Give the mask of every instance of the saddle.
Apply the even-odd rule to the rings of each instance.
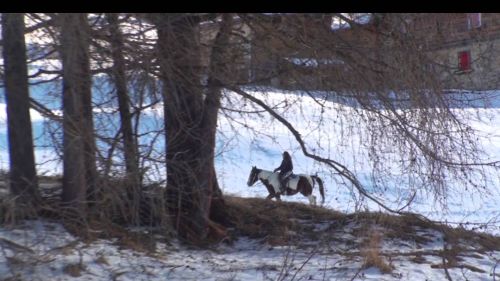
[[[291,170],[290,172],[286,173],[283,177],[283,181],[287,182],[288,180],[295,176],[292,172]]]
[[[290,173],[285,174],[282,180],[282,181],[286,188],[287,187],[292,189],[296,189],[297,188],[296,184],[294,185],[290,185],[289,183],[295,179],[296,179],[300,176],[293,174],[292,172],[288,172]]]
[[[295,175],[290,172],[286,174],[285,174],[282,181],[286,187],[293,189],[297,189],[297,183],[299,179],[299,175]],[[282,192],[280,189],[280,185],[281,183],[279,179],[279,174],[276,172],[272,178],[270,182],[273,187],[274,187],[276,193],[277,192]]]

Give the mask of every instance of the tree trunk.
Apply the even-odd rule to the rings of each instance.
[[[130,109],[125,72],[125,61],[123,53],[124,44],[122,34],[118,22],[118,14],[110,13],[105,16],[109,24],[111,37],[110,39],[112,59],[113,59],[112,75],[115,85],[121,121],[121,131],[124,150],[124,155],[126,168],[127,190],[128,198],[131,203],[131,221],[136,224],[139,223],[139,208],[141,197],[140,185],[141,183],[141,176],[139,172],[137,146],[134,140],[134,133],[132,127],[132,120],[129,108]]]
[[[218,109],[218,95],[208,101],[204,101],[201,80],[200,53],[197,26],[198,22],[195,16],[161,15],[157,17],[158,39],[158,48],[163,89],[166,134],[167,190],[167,206],[173,217],[173,223],[180,237],[192,243],[199,243],[204,242],[214,230],[220,234],[224,231],[209,219],[213,192],[218,188],[214,167],[215,125],[211,114]],[[209,104],[211,113],[206,112],[205,103]],[[208,115],[211,120],[204,120]]]
[[[200,80],[199,57],[199,48],[196,37],[196,22],[191,18],[184,16],[179,19],[171,19],[175,16],[166,15],[161,17],[158,27],[158,42],[161,74],[163,83],[163,90],[166,136],[167,192],[167,207],[173,216],[173,223],[180,237],[192,242],[201,242],[208,236],[208,224],[209,201],[212,184],[208,178],[202,176],[201,171],[209,155],[202,155],[201,147],[203,142],[200,130],[202,104],[203,104]]]
[[[63,74],[63,129],[64,171],[62,200],[67,206],[75,209],[80,215],[85,216],[87,208],[85,202],[87,196],[95,191],[96,176],[95,155],[95,143],[93,129],[91,98],[91,80],[89,60],[89,28],[86,14],[68,14],[62,13],[60,17],[61,37],[61,46],[60,53],[62,58]]]
[[[26,49],[24,35],[24,14],[14,13],[3,13],[2,18],[3,54],[5,69],[5,77],[9,148],[10,162],[10,188],[12,192],[16,197],[17,203],[25,204],[28,206],[34,206],[38,202],[39,196],[37,186],[37,181],[33,145],[32,128],[29,110],[29,102],[28,75],[26,60]]]
[[[232,77],[232,72],[231,63],[228,59],[230,52],[230,37],[233,26],[233,14],[224,14],[220,23],[220,28],[215,39],[211,52],[210,63],[209,61],[208,84],[204,104],[202,128],[205,142],[203,147],[206,151],[203,153],[208,155],[213,160],[208,163],[210,166],[206,168],[209,172],[208,176],[212,178],[213,182],[213,190],[210,209],[210,218],[225,225],[228,225],[227,217],[225,214],[225,203],[220,189],[218,185],[214,164],[216,141],[216,132],[218,116],[218,112],[220,108],[221,91],[221,87],[227,84],[226,77]]]

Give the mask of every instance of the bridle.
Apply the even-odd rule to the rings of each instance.
[[[248,186],[250,186],[254,184],[258,179],[258,175],[259,173],[257,168],[255,167],[253,167],[251,173],[251,174],[247,183]]]

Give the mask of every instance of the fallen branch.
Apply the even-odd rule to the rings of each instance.
[[[17,250],[19,251],[28,252],[32,254],[36,253],[31,249],[25,246],[19,244],[8,239],[0,237],[0,244],[1,244],[6,247],[12,249],[13,251]]]

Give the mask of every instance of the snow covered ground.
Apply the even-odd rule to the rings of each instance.
[[[12,280],[18,273],[21,280],[399,280],[446,280],[446,272],[441,268],[442,258],[434,253],[444,247],[443,234],[423,229],[420,234],[429,238],[429,242],[419,245],[397,240],[385,240],[380,251],[387,255],[395,269],[389,274],[383,274],[374,267],[360,270],[364,261],[361,255],[345,255],[350,251],[348,239],[362,239],[350,233],[348,228],[339,233],[329,232],[332,237],[344,237],[344,242],[334,244],[328,239],[309,247],[275,246],[256,240],[241,238],[232,246],[220,245],[210,250],[198,251],[176,244],[159,244],[154,254],[122,248],[116,241],[100,240],[88,244],[73,237],[60,224],[40,220],[27,222],[22,226],[0,228],[0,280]],[[265,197],[268,193],[261,184],[249,187],[245,184],[252,166],[272,170],[280,164],[282,151],[286,150],[291,153],[296,173],[317,174],[325,181],[326,199],[324,207],[348,213],[358,210],[380,211],[380,207],[360,197],[353,188],[345,184],[327,168],[303,156],[299,146],[286,128],[265,114],[247,119],[235,112],[220,115],[216,164],[219,182],[225,194],[247,197]],[[352,169],[370,191],[370,168],[366,160],[366,149],[358,144],[362,141],[355,134],[349,142],[340,138],[337,132],[349,130],[348,125],[339,121],[338,114],[349,114],[349,105],[327,102],[325,112],[308,96],[289,92],[273,91],[266,94],[253,93],[276,107],[283,116],[287,117],[308,143],[308,148],[318,154],[328,156]],[[500,235],[500,186],[498,178],[493,177],[487,193],[451,193],[446,209],[429,199],[429,195],[421,191],[407,210],[423,214],[432,219],[453,223],[472,223],[464,226],[494,234]],[[455,108],[479,116],[472,123],[473,127],[484,132],[480,142],[493,160],[500,160],[500,92],[490,92],[491,102],[484,106],[475,104],[465,108]],[[500,277],[499,253],[486,251],[463,256],[463,263],[475,267],[450,268],[449,273],[453,280],[493,280]],[[389,179],[394,185],[385,192],[385,203],[396,208],[410,187],[395,179]],[[48,149],[38,149],[36,153],[40,173],[57,174],[62,170],[59,162],[44,163],[54,153]],[[1,169],[8,167],[5,136],[5,111],[0,107],[0,134],[3,138],[0,149]],[[223,101],[243,110],[257,110],[234,95]],[[34,119],[34,132],[40,132],[43,118],[32,111]],[[422,263],[416,262],[404,251],[421,251]],[[307,198],[297,195],[282,200],[308,204]],[[286,110],[279,109],[286,101],[291,107]],[[261,133],[255,133],[246,127],[252,127]],[[161,115],[161,111],[155,112],[151,115]],[[378,198],[382,195],[373,191]]]
[[[220,183],[225,193],[248,197],[264,197],[268,194],[262,183],[248,188],[246,184],[252,166],[268,170],[276,168],[281,163],[281,153],[285,150],[291,152],[295,173],[317,174],[325,181],[326,191],[325,207],[344,212],[352,212],[359,210],[383,211],[379,206],[360,197],[353,187],[345,183],[327,167],[305,157],[293,136],[285,127],[266,115],[245,119],[236,113],[230,113],[226,116],[220,116],[219,131],[219,154],[216,164]],[[353,171],[368,191],[388,205],[394,208],[401,207],[402,202],[412,188],[411,182],[405,181],[404,176],[396,172],[385,180],[389,183],[383,191],[374,189],[368,157],[368,150],[361,136],[355,134],[356,130],[350,135],[353,124],[349,124],[340,115],[352,115],[352,108],[340,103],[325,103],[323,109],[308,95],[295,92],[270,91],[266,93],[256,92],[251,93],[277,108],[277,112],[288,119],[306,141],[310,151],[322,156],[327,156],[343,164]],[[450,222],[454,225],[471,223],[469,227],[500,235],[500,210],[497,203],[500,199],[500,183],[497,172],[492,172],[488,189],[480,192],[450,192],[446,208],[431,199],[433,195],[423,191],[417,192],[417,196],[407,210],[423,214],[434,220]],[[472,127],[481,132],[479,142],[483,146],[490,161],[500,160],[500,92],[492,92],[455,94],[455,98],[467,100],[467,107],[454,108],[472,116]],[[227,102],[234,106],[250,111],[255,110],[249,104],[231,95]],[[297,195],[293,197],[284,197],[285,201],[308,203],[307,197]],[[461,190],[458,182],[455,186],[452,177],[448,182],[456,190]],[[293,106],[286,109],[278,109],[285,104]],[[259,133],[255,134],[246,127],[255,128]],[[480,228],[476,223],[487,223]],[[341,132],[349,137],[345,138],[340,137]]]
[[[302,280],[446,280],[446,273],[454,280],[494,280],[500,276],[499,271],[500,251],[464,251],[459,257],[459,265],[446,271],[442,268],[443,260],[439,253],[445,247],[441,232],[425,229],[415,231],[419,236],[427,238],[425,242],[391,239],[383,239],[379,251],[387,265],[394,269],[388,273],[383,273],[376,267],[363,268],[366,258],[358,248],[352,246],[352,242],[357,242],[362,238],[354,233],[355,225],[334,231],[328,223],[317,224],[318,231],[325,231],[324,234],[335,238],[316,241],[306,246],[295,243],[284,246],[271,245],[255,239],[241,238],[232,245],[222,244],[206,250],[191,249],[176,243],[157,243],[155,251],[140,251],[124,247],[116,240],[98,240],[87,244],[71,235],[59,224],[39,220],[27,221],[22,225],[15,228],[1,227],[0,232],[0,277],[7,278],[2,280],[128,280],[132,281],[145,280]],[[469,241],[462,244],[465,249],[473,243]]]
[[[317,174],[325,181],[326,193],[325,207],[344,212],[363,210],[380,211],[379,207],[372,202],[361,197],[353,187],[346,183],[330,169],[304,156],[299,146],[292,135],[285,127],[266,114],[248,115],[227,111],[219,117],[217,143],[216,169],[219,181],[224,193],[246,197],[265,197],[267,192],[264,186],[258,183],[251,187],[246,186],[247,179],[252,166],[268,170],[272,170],[280,164],[282,151],[287,150],[292,156],[295,173]],[[290,92],[265,89],[266,93],[255,91],[249,92],[275,107],[277,112],[288,119],[306,141],[309,150],[321,156],[329,157],[341,163],[352,170],[371,194],[393,208],[400,208],[414,188],[411,183],[395,169],[391,177],[386,178],[387,184],[384,190],[373,188],[372,168],[369,164],[368,151],[362,136],[356,134],[356,130],[352,128],[355,124],[348,124],[345,116],[351,115],[353,108],[344,101],[340,103],[325,102],[323,108],[309,96],[302,92]],[[406,210],[423,214],[432,219],[457,224],[469,224],[469,227],[495,234],[500,234],[500,210],[497,205],[500,200],[500,181],[498,173],[492,172],[487,190],[460,192],[450,192],[446,208],[430,199],[433,195],[419,189],[413,202]],[[490,161],[500,161],[500,91],[493,91],[477,93],[455,91],[454,97],[463,101],[453,109],[469,114],[474,117],[470,122],[473,128],[482,131],[479,141]],[[41,146],[49,141],[44,137],[36,140],[39,146],[35,152],[39,174],[60,174],[62,170],[60,161],[49,161],[57,158],[55,153],[49,148]],[[5,105],[0,103],[0,169],[8,170],[8,162],[6,130]],[[261,111],[261,108],[252,107],[250,102],[244,101],[235,94],[228,93],[223,101],[224,106],[249,111]],[[43,85],[34,92],[37,99],[49,104],[50,109],[58,108],[58,102],[54,100],[52,92],[58,90],[47,85]],[[38,138],[44,131],[44,118],[32,109],[33,127],[34,135]],[[156,128],[152,117],[162,118],[161,104],[145,112],[146,125]],[[283,197],[285,201],[308,203],[307,198],[297,195],[293,197]],[[163,137],[159,137],[155,145],[161,155]],[[449,183],[456,191],[461,189],[460,184],[455,184],[451,177]],[[154,177],[164,179],[164,169],[157,172]],[[487,221],[489,225],[478,225]]]

